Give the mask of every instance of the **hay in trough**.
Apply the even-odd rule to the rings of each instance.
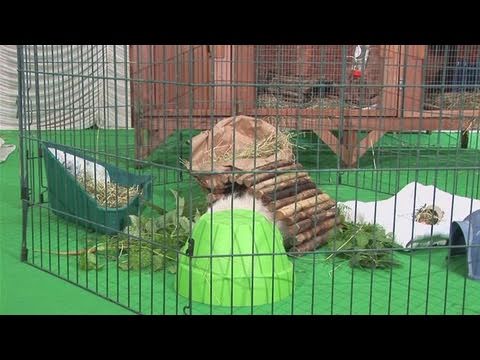
[[[95,181],[91,176],[79,175],[76,180],[84,187],[88,194],[94,198],[100,206],[110,208],[117,208],[126,206],[133,198],[142,193],[138,186],[127,187],[110,182],[100,181],[95,182]]]

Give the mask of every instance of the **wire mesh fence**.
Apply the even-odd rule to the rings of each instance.
[[[479,314],[480,274],[475,212],[480,208],[477,94],[480,87],[478,45],[142,45],[90,46],[32,45],[18,47],[20,145],[23,216],[22,260],[141,314]]]

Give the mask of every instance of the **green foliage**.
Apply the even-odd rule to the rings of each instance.
[[[91,270],[100,268],[97,263],[100,257],[113,261],[118,261],[118,268],[125,271],[131,270],[152,269],[156,271],[166,270],[170,273],[176,273],[176,259],[178,251],[188,239],[194,224],[201,216],[200,211],[196,210],[191,221],[185,214],[185,199],[179,196],[175,191],[171,190],[176,199],[176,208],[168,212],[155,210],[161,215],[147,218],[130,215],[130,224],[124,229],[123,233],[115,236],[103,236],[97,244],[90,248],[87,254],[79,255],[80,268],[84,270]]]
[[[388,250],[401,247],[395,243],[391,233],[387,234],[384,228],[379,225],[375,224],[357,223],[345,222],[343,226],[331,232],[326,247],[333,252],[328,258],[336,256],[348,260],[351,267],[370,268],[389,268],[398,264],[393,257],[393,250]]]
[[[97,264],[97,259],[94,253],[85,253],[81,254],[78,258],[78,263],[81,270],[87,270],[100,269],[105,265],[103,264]]]

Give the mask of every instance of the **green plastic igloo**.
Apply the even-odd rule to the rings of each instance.
[[[186,243],[181,252],[178,268],[178,293],[182,296],[201,303],[222,306],[255,306],[275,302],[290,296],[292,292],[293,272],[293,266],[285,253],[282,236],[279,230],[266,217],[261,214],[248,210],[228,210],[204,214],[195,225],[192,234],[193,243]]]

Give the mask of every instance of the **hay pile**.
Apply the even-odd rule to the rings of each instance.
[[[291,141],[292,135],[286,131],[279,131],[276,133],[273,132],[263,139],[256,142],[250,142],[242,146],[242,150],[234,152],[233,145],[232,143],[226,150],[220,146],[222,145],[217,145],[213,150],[213,163],[221,163],[231,161],[234,159],[252,159],[256,157],[261,158],[267,158],[276,154],[288,151],[291,152],[293,148],[293,145]]]
[[[433,207],[432,205],[427,206],[425,203],[425,205],[418,209],[415,214],[415,221],[421,223],[429,225],[435,225],[441,221],[444,215],[444,212],[437,206]]]
[[[221,143],[216,145],[213,149],[213,157],[208,156],[207,160],[200,164],[200,166],[207,168],[213,164],[213,166],[227,162],[233,162],[234,159],[238,160],[241,159],[267,158],[276,154],[282,153],[287,151],[292,152],[293,148],[293,143],[291,142],[292,134],[286,131],[278,131],[278,134],[272,133],[265,138],[257,142],[250,142],[243,145],[240,151],[235,151],[232,143],[226,149]],[[185,159],[180,159],[180,162],[185,168],[190,169],[190,162]],[[211,156],[212,150],[207,149],[204,153]]]
[[[126,187],[110,182],[100,181],[95,182],[95,181],[90,175],[78,175],[77,180],[85,189],[88,194],[97,201],[100,206],[110,208],[117,208],[126,206],[132,199],[141,194],[141,191],[138,186]]]
[[[206,169],[213,167],[215,169],[229,163],[235,163],[237,168],[242,161],[250,162],[253,170],[254,159],[265,159],[278,157],[279,158],[294,158],[293,151],[294,144],[290,139],[294,136],[286,131],[278,131],[277,133],[273,132],[264,138],[254,142],[242,143],[237,147],[237,151],[234,152],[233,143],[226,147],[221,143],[217,144],[213,149],[213,158],[211,153],[212,151],[208,149],[204,152],[206,156],[203,162],[196,164]],[[213,201],[217,200],[226,193],[231,192],[231,184],[238,175],[233,176],[225,174],[214,175],[196,176],[197,179],[202,187],[215,194],[209,194],[209,198]],[[180,159],[181,164],[188,170],[190,167],[190,162],[184,159]]]
[[[224,192],[227,187],[233,182],[233,177],[237,176],[242,171],[251,171],[256,167],[261,166],[276,160],[292,160],[294,156],[293,145],[291,141],[291,133],[278,130],[278,126],[273,125],[261,119],[240,115],[221,120],[210,130],[201,133],[192,138],[191,159],[180,160],[185,167],[193,172],[195,177],[202,187],[216,193]],[[236,170],[237,174],[229,173]]]
[[[426,102],[425,107],[428,110],[441,110],[439,109],[448,110],[475,110],[480,109],[480,91],[476,91],[474,92],[452,92],[441,94],[432,94]]]
[[[258,97],[258,108],[292,108],[315,109],[326,109],[339,108],[342,106],[345,108],[356,108],[356,106],[346,101],[342,103],[337,96],[321,97],[314,97],[311,101],[304,103],[298,103],[289,101],[279,98],[272,94],[263,94]]]

